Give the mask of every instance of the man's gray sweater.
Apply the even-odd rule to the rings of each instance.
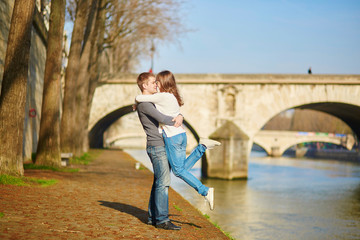
[[[167,116],[159,112],[155,107],[153,103],[147,102],[140,102],[142,103],[138,103],[137,108],[138,115],[144,130],[147,136],[147,146],[164,146],[164,143],[162,135],[160,134],[158,129],[159,125],[159,123],[162,123],[166,125],[174,125],[174,122],[172,121],[173,117]]]

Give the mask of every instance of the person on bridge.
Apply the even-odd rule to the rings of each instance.
[[[214,210],[214,188],[210,188],[204,185],[195,177],[189,171],[194,165],[203,155],[206,149],[211,149],[221,144],[222,143],[209,139],[201,138],[198,145],[186,159],[186,152],[187,138],[186,133],[183,127],[176,128],[176,127],[169,125],[161,125],[166,151],[170,165],[174,175],[182,179],[192,187],[208,201],[211,210]],[[180,114],[180,108],[183,104],[183,102],[178,91],[174,75],[169,71],[162,71],[156,75],[156,82],[158,85],[159,92],[152,95],[140,95],[136,97],[136,102],[152,102],[160,112],[166,115],[174,117]]]
[[[148,220],[148,224],[154,225],[158,228],[169,230],[179,230],[182,228],[172,223],[169,218],[168,199],[168,189],[170,185],[170,169],[168,160],[162,135],[158,130],[159,122],[164,124],[173,125],[178,127],[181,126],[183,119],[182,115],[179,115],[175,118],[163,115],[155,108],[154,104],[146,102],[137,105],[136,110],[137,110],[140,121],[147,136],[147,145],[146,150],[153,166],[154,178],[150,196],[148,211],[149,216]],[[137,79],[137,83],[143,95],[149,95],[157,92],[156,88],[155,75],[152,73],[146,72],[139,75]]]

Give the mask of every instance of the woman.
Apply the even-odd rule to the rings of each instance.
[[[189,171],[202,156],[206,150],[220,145],[220,143],[214,140],[201,138],[198,146],[194,149],[190,155],[186,158],[186,152],[187,138],[185,130],[181,127],[175,128],[177,127],[166,125],[160,126],[163,130],[163,135],[167,154],[169,162],[173,171],[174,175],[182,179],[192,187],[208,201],[210,205],[210,209],[213,210],[214,206],[214,189],[205,186],[195,177]],[[176,116],[180,114],[180,108],[183,104],[183,102],[178,91],[174,75],[169,71],[163,71],[157,74],[156,79],[160,92],[150,95],[140,95],[136,97],[136,102],[151,102],[155,104],[157,109],[162,113],[169,116]]]

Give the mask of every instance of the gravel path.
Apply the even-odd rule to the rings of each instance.
[[[25,170],[25,176],[46,179],[57,179],[59,183],[48,187],[25,187],[5,185],[0,185],[0,210],[4,215],[0,220],[0,239],[195,239],[229,239],[212,224],[197,210],[171,188],[169,192],[169,202],[170,218],[178,225],[183,228],[179,231],[170,231],[156,228],[146,224],[147,218],[147,207],[152,181],[152,174],[148,169],[136,170],[134,166],[136,161],[125,152],[112,150],[105,150],[92,162],[86,166],[77,165],[73,167],[80,168],[79,173],[69,173],[40,170]]]

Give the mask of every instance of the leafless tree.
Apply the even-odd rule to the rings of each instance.
[[[65,79],[65,92],[61,125],[62,132],[61,137],[61,143],[62,151],[74,153],[80,155],[87,150],[88,123],[92,99],[96,86],[101,74],[116,74],[131,71],[141,55],[149,51],[148,44],[153,41],[172,41],[181,33],[186,32],[181,27],[180,20],[177,10],[181,2],[174,0],[95,0],[89,1],[80,0],[68,2],[68,17],[74,20],[74,26],[67,69]]]
[[[181,23],[180,9],[182,2],[173,0],[127,0],[123,1],[113,0],[108,10],[105,32],[104,49],[101,59],[101,67],[103,70],[103,74],[117,75],[126,72],[132,72],[138,62],[139,58],[150,54],[150,49],[153,43],[157,44],[176,41],[177,37],[187,31]]]
[[[84,33],[88,17],[89,9],[89,0],[78,0],[76,5],[74,25],[72,33],[71,44],[65,76],[65,85],[63,105],[63,110],[61,122],[61,152],[74,152],[76,143],[75,130],[78,125],[76,122],[76,106],[77,86],[77,82],[79,74],[80,62],[82,50],[83,42],[87,40]]]
[[[65,15],[65,0],[52,0],[51,3],[50,24],[49,28],[47,46],[47,56],[45,65],[44,86],[42,106],[39,139],[36,155],[36,164],[59,167],[61,163],[60,153],[60,99],[61,85],[60,85],[62,57],[62,45]]]

